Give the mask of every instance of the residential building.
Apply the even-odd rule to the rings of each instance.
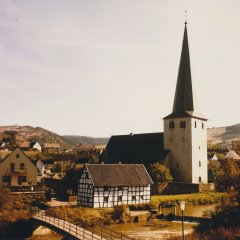
[[[0,185],[2,186],[17,187],[25,187],[36,186],[37,184],[37,169],[35,165],[31,159],[22,151],[20,147],[17,147],[17,148],[2,160],[0,162]]]
[[[43,176],[45,173],[45,166],[41,160],[37,160],[36,162],[36,166],[40,175]]]
[[[226,155],[224,158],[224,159],[228,159],[236,161],[239,161],[240,159],[240,158],[237,153],[233,150],[230,150]]]
[[[208,173],[207,166],[208,162],[207,155],[207,130],[206,123],[207,119],[198,111],[193,90],[190,63],[190,59],[187,30],[187,23],[185,23],[183,41],[175,94],[172,113],[163,118],[164,126],[164,133],[158,133],[135,134],[116,136],[112,136],[109,141],[106,148],[100,159],[106,163],[115,163],[119,162],[126,163],[141,163],[147,166],[152,163],[159,162],[169,167],[173,176],[175,181],[179,182],[196,183],[208,183]]]
[[[145,168],[143,164],[86,164],[85,169],[84,169],[78,182],[78,205],[96,208],[114,207],[115,205],[128,204],[136,204],[145,203],[149,202],[151,198],[150,191],[150,185],[153,183],[148,173]]]
[[[59,151],[60,149],[60,145],[57,143],[44,143],[44,149],[46,149],[48,151]]]
[[[40,153],[42,151],[42,147],[41,146],[39,143],[40,142],[30,142],[30,148],[38,150]]]

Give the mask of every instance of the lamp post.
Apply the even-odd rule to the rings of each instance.
[[[181,211],[182,211],[182,240],[186,239],[184,237],[184,211],[186,202],[184,201],[180,201],[179,203]]]

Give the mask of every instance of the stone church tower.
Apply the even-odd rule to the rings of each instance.
[[[171,171],[176,181],[180,182],[197,183],[208,183],[207,170],[207,132],[206,123],[207,119],[201,114],[197,110],[194,100],[191,75],[190,61],[188,41],[187,30],[187,23],[185,23],[184,35],[183,40],[181,56],[176,87],[175,96],[172,113],[164,118],[164,150],[170,150],[168,155],[167,164]]]

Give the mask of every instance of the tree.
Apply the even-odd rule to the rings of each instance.
[[[159,163],[155,163],[150,165],[150,174],[152,178],[155,183],[165,183],[170,182],[174,179],[173,178],[171,174],[169,168],[168,168],[164,165]]]
[[[240,171],[237,165],[233,160],[227,159],[226,161],[225,159],[221,166],[215,173],[216,178],[216,182],[219,187],[222,187],[227,190],[232,186],[237,187],[239,184]]]

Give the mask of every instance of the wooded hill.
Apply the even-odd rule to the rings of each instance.
[[[108,142],[108,138],[98,138],[75,136],[62,136],[45,129],[40,127],[22,126],[15,125],[13,126],[0,126],[0,140],[5,141],[12,141],[16,140],[17,142],[21,142],[28,141],[26,142],[36,141],[40,143],[42,145],[45,143],[57,143],[59,144],[61,148],[66,149],[70,148],[77,144],[83,144],[100,145],[104,145]]]

